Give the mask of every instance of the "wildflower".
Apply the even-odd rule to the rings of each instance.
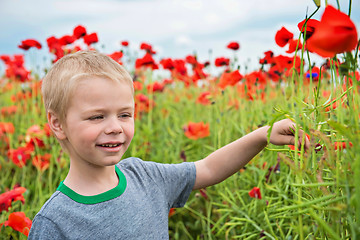
[[[139,81],[133,81],[134,90],[137,91],[138,91],[142,90],[143,86],[143,84]]]
[[[231,49],[235,51],[239,49],[240,47],[239,43],[237,42],[230,42],[227,46],[228,49]]]
[[[37,168],[42,171],[46,170],[49,166],[50,164],[50,160],[52,155],[48,153],[43,155],[38,155],[33,158],[32,160],[32,164]]]
[[[73,43],[76,39],[74,36],[70,35],[65,35],[59,39],[59,44],[62,46],[68,45]]]
[[[253,189],[249,191],[249,196],[252,198],[262,199],[261,192],[260,193],[260,188],[256,187],[253,188]]]
[[[319,143],[316,144],[314,149],[316,153],[322,150],[323,146]]]
[[[352,142],[348,142],[348,144],[345,142],[335,142],[334,145],[334,149],[337,150],[342,150],[347,148],[348,147],[346,146],[351,147],[353,146]]]
[[[330,5],[328,5],[325,10],[322,16],[321,20],[316,27],[315,31],[311,37],[306,41],[308,51],[314,52],[323,57],[333,58],[336,54],[351,51],[355,49],[358,41],[356,28],[354,24],[348,16]]]
[[[188,56],[187,55],[185,59],[186,61],[186,62],[190,64],[195,65],[198,63],[196,57],[197,56],[189,55]]]
[[[163,82],[164,85],[169,85],[173,83],[175,81],[172,79],[164,79]]]
[[[84,43],[88,45],[89,46],[94,43],[97,43],[98,42],[98,38],[97,33],[92,33],[88,35],[86,35],[83,37],[84,41]]]
[[[20,54],[16,54],[11,57],[7,55],[1,55],[0,59],[3,60],[6,65],[6,67],[5,74],[7,78],[13,79],[22,82],[30,81],[29,76],[30,71],[27,70],[24,65],[24,55]]]
[[[45,123],[43,130],[44,130],[46,136],[49,137],[52,135],[52,132],[50,127],[48,123]]]
[[[240,81],[243,77],[238,70],[236,70],[232,72],[225,72],[221,75],[218,86],[222,89],[225,89],[228,85],[233,86]]]
[[[31,157],[31,153],[33,149],[31,149],[24,147],[19,147],[16,149],[9,149],[7,153],[8,158],[12,160],[14,164],[21,168],[22,168]]]
[[[211,93],[207,91],[206,92],[202,92],[197,99],[196,102],[201,104],[204,105],[209,105],[211,104],[210,97]]]
[[[26,188],[22,187],[15,187],[15,188],[9,191],[0,194],[0,213],[3,211],[8,211],[9,207],[11,207],[12,202],[19,201],[21,201],[23,204],[25,201],[24,196],[22,195],[25,191],[26,193]]]
[[[270,51],[264,52],[265,56],[264,58],[260,59],[259,63],[262,64],[272,64],[273,62],[273,58],[274,54],[273,52],[269,50]]]
[[[278,31],[277,32],[275,36],[275,41],[278,46],[283,47],[289,42],[289,40],[293,39],[293,33],[289,32],[285,27],[283,27]]]
[[[5,133],[11,134],[14,133],[15,129],[13,123],[9,122],[0,122],[0,137]]]
[[[122,62],[120,61],[123,56],[123,52],[121,51],[117,51],[113,52],[114,53],[107,55],[110,57],[115,61],[122,65]]]
[[[169,212],[169,215],[168,216],[170,217],[174,215],[176,211],[176,209],[175,208],[171,208]]]
[[[287,51],[285,52],[288,53],[292,53],[296,51],[298,48],[298,50],[302,48],[302,46],[301,41],[300,43],[298,39],[290,39],[289,42],[289,47]]]
[[[187,74],[187,70],[185,65],[185,61],[181,59],[177,59],[173,61],[174,65],[174,66],[176,70],[176,71],[182,75],[186,75]]]
[[[129,44],[129,42],[127,41],[122,41],[121,44],[122,46],[127,47]]]
[[[210,135],[209,129],[209,125],[208,123],[206,124],[202,122],[197,123],[193,122],[189,122],[187,126],[184,127],[185,135],[185,136],[189,138],[189,139],[196,140],[200,138],[204,138]]]
[[[140,58],[136,59],[135,66],[136,68],[145,67],[150,67],[154,70],[159,68],[157,64],[150,53],[147,52],[142,58]]]
[[[163,67],[165,69],[171,70],[175,68],[175,66],[173,60],[170,58],[165,58],[161,60],[160,63]]]
[[[220,58],[216,58],[215,61],[215,66],[219,67],[224,66],[228,66],[230,61],[230,59],[222,57],[218,57]]]
[[[314,81],[318,81],[319,79],[320,70],[319,68],[315,66],[316,67],[312,67],[311,72],[311,77]],[[310,70],[308,70],[305,75],[306,79],[310,79]]]
[[[22,41],[20,46],[19,44],[18,47],[25,50],[29,50],[30,48],[35,47],[38,49],[41,49],[42,47],[42,45],[36,40],[32,39],[29,39]]]
[[[86,33],[86,28],[81,25],[79,25],[75,27],[73,31],[73,36],[77,39],[81,38],[82,37],[86,36],[87,32]]]
[[[308,19],[308,21],[306,23],[306,29],[304,25],[306,20],[307,19],[305,19],[297,24],[298,28],[304,35],[306,31],[306,34],[304,38],[306,39],[306,40],[310,38],[313,34],[319,22],[318,20],[312,19]]]
[[[148,85],[147,88],[148,92],[162,92],[164,88],[164,84],[163,83],[155,82],[153,83]]]
[[[28,236],[30,229],[32,225],[32,221],[27,217],[26,216],[24,212],[14,212],[9,215],[8,221],[5,221],[4,224],[5,226],[9,226],[13,228],[13,229],[22,233],[27,236]]]
[[[148,53],[152,55],[157,53],[155,51],[154,52],[151,45],[147,43],[141,43],[140,48],[142,50],[144,50]]]

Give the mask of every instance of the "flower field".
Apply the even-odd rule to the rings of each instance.
[[[129,41],[119,42],[119,51],[107,54],[128,69],[134,80],[136,113],[135,118],[135,135],[124,157],[133,156],[148,160],[166,163],[177,163],[202,159],[215,150],[266,124],[271,125],[277,120],[288,118],[296,123],[296,136],[300,128],[306,132],[311,143],[310,149],[306,152],[298,146],[276,146],[270,144],[245,167],[224,182],[192,193],[185,207],[180,209],[172,209],[169,213],[169,239],[360,239],[360,95],[359,40],[357,31],[350,17],[329,5],[325,9],[320,20],[308,18],[298,23],[298,32],[289,32],[284,25],[274,36],[274,41],[284,49],[285,55],[276,55],[270,50],[260,57],[258,69],[250,72],[242,72],[236,58],[217,57],[201,63],[195,55],[187,55],[182,59],[165,58],[157,60],[156,52],[149,43],[142,43],[138,51],[139,58],[133,59],[128,47]],[[100,50],[97,33],[88,33],[84,26],[79,25],[68,35],[59,37],[51,36],[46,39],[47,46],[42,46],[36,39],[27,39],[18,45],[25,54],[0,55],[5,71],[0,75],[0,239],[26,239],[34,216],[66,176],[69,163],[67,155],[62,150],[48,127],[41,95],[41,78],[31,69],[26,69],[24,55],[36,53],[36,49],[48,47],[53,62],[70,53],[84,49]],[[236,53],[241,48],[238,42],[234,41],[223,47]],[[311,58],[315,53],[323,58],[323,65],[312,64]],[[217,68],[218,75],[211,73],[209,68]],[[163,72],[165,77],[155,73],[159,71]]]

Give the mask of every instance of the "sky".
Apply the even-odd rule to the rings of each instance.
[[[83,25],[89,33],[96,32],[100,43],[93,45],[102,52],[111,53],[120,49],[120,41],[127,40],[130,44],[130,51],[142,56],[143,52],[139,50],[140,43],[145,42],[151,44],[156,52],[155,59],[159,60],[166,57],[177,58],[183,58],[190,54],[196,53],[200,61],[213,60],[217,57],[237,57],[241,67],[239,71],[245,71],[244,66],[248,65],[248,70],[254,70],[259,67],[258,61],[266,51],[271,50],[277,55],[281,54],[286,55],[287,47],[281,48],[276,45],[274,39],[276,32],[283,26],[294,33],[294,37],[298,39],[299,31],[296,25],[305,18],[306,14],[310,15],[316,8],[312,0],[185,0],[18,0],[0,0],[0,54],[14,54],[25,53],[26,61],[30,67],[44,63],[50,63],[51,55],[47,53],[46,39],[51,36],[61,37],[66,34],[72,34],[73,28],[78,25]],[[29,38],[36,39],[43,45],[43,49],[26,52],[17,47],[22,41]],[[360,0],[352,2],[351,18],[359,31],[360,23]],[[240,48],[236,53],[226,48],[227,44],[232,41],[236,41],[240,44]],[[349,0],[339,0],[341,10],[347,13]],[[321,9],[312,17],[320,20],[325,4],[323,0]],[[336,0],[328,0],[328,3],[336,7]],[[312,56],[313,61],[323,61],[318,56]],[[4,70],[4,66],[0,66],[0,72]]]

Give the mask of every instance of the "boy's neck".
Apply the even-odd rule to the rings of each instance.
[[[74,164],[70,164],[70,168],[67,176],[64,181],[65,185],[77,193],[81,195],[87,196],[91,196],[99,194],[110,190],[118,185],[119,181],[118,177],[115,171],[115,166],[99,167],[95,167],[88,165],[87,167],[81,166]]]

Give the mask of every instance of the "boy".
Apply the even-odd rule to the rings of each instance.
[[[267,145],[267,133],[269,126],[262,127],[214,152],[202,160],[177,164],[163,164],[145,161],[135,158],[120,160],[127,149],[134,135],[134,114],[133,83],[129,74],[117,63],[105,55],[92,51],[81,51],[64,57],[55,64],[43,80],[42,91],[49,125],[62,147],[70,155],[70,169],[65,179],[35,217],[28,239],[168,239],[168,214],[171,207],[183,207],[191,191],[219,183],[239,170]],[[269,141],[275,145],[295,144],[294,123],[289,120],[283,120],[274,124]],[[310,144],[305,137],[305,150]],[[299,131],[300,140],[304,132]]]

